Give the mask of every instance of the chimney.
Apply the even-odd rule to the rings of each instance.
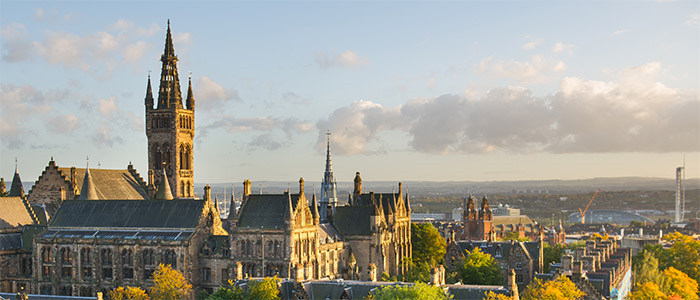
[[[511,291],[511,295],[512,299],[519,299],[519,293],[517,284],[516,279],[516,274],[514,270],[515,269],[510,269],[508,273],[507,285],[506,288]]]
[[[251,194],[251,181],[247,179],[243,182],[244,189],[244,193],[243,196],[245,197]]]
[[[211,201],[211,187],[207,184],[204,188],[204,193],[203,200],[207,201]]]

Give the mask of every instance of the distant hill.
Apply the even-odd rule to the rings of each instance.
[[[485,182],[467,181],[434,182],[426,181],[409,181],[403,182],[403,188],[413,195],[463,195],[469,193],[477,195],[481,194],[504,193],[524,194],[531,193],[588,193],[599,189],[603,191],[626,191],[675,190],[675,180],[666,178],[630,177],[615,177],[613,178],[598,178],[574,180],[548,180],[526,181],[489,181]],[[260,181],[253,182],[252,193],[259,193],[261,188],[263,193],[281,193],[289,187],[292,193],[298,193],[298,182]],[[398,190],[398,182],[380,181],[363,181],[363,191],[389,192]],[[352,190],[353,186],[352,182],[338,182],[338,197],[343,200],[347,199],[348,195]],[[219,197],[223,196],[224,188],[229,198],[230,196],[231,183],[216,183],[211,185],[214,193],[219,193]],[[700,189],[700,178],[694,178],[685,180],[685,186],[687,190]],[[311,188],[315,185],[318,191],[320,187],[320,182],[306,182],[306,193],[311,192]],[[195,183],[196,194],[201,195],[204,184]],[[237,195],[242,192],[242,186],[239,182],[233,185]]]

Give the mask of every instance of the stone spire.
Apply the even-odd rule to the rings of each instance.
[[[190,71],[189,78],[189,84],[187,96],[186,101],[186,108],[190,110],[194,110],[195,105],[195,101],[193,92],[192,87],[192,80],[191,73]]]
[[[95,187],[88,165],[86,169],[80,194],[78,200],[99,200]]]
[[[15,171],[8,196],[11,197],[20,197],[24,198],[25,195],[23,187],[20,176],[18,172],[18,167],[17,160],[15,157],[15,161],[16,165]]]
[[[151,79],[150,72],[149,70],[147,85],[145,100],[145,105],[147,110],[152,109],[153,109],[154,101],[153,95],[152,92]]]
[[[317,224],[320,222],[320,218],[319,214],[318,205],[316,197],[315,190],[312,196],[311,212],[314,220],[314,223]]]
[[[329,217],[333,217],[328,215],[328,211],[327,207],[330,205],[331,214],[335,214],[335,210],[338,201],[337,196],[337,184],[333,174],[332,167],[330,145],[330,132],[327,132],[327,147],[326,162],[324,176],[322,183],[321,182],[322,196],[320,202],[321,209],[320,212],[320,221],[323,223],[328,222]]]
[[[237,219],[237,214],[235,200],[235,196],[234,187],[232,184],[231,192],[231,196],[229,206],[228,219]]]
[[[162,174],[160,183],[157,189],[157,191],[155,197],[156,200],[173,200],[174,198],[171,191],[170,185],[168,181],[166,171],[165,173],[165,168],[162,169],[163,174]]]
[[[171,108],[182,108],[182,101],[177,64],[178,59],[175,54],[169,20],[165,44],[164,52],[161,57],[162,66],[159,91],[158,96],[158,109]]]

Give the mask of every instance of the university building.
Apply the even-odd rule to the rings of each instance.
[[[20,287],[34,294],[90,296],[122,286],[148,287],[153,284],[152,275],[158,264],[167,264],[180,271],[198,289],[212,290],[231,279],[277,275],[300,282],[317,279],[377,280],[383,272],[393,276],[406,271],[402,259],[411,257],[410,206],[408,194],[403,194],[401,182],[396,193],[363,192],[361,175],[356,174],[353,193],[347,206],[338,206],[336,184],[332,169],[329,137],[321,198],[305,189],[303,177],[297,190],[274,194],[252,194],[250,180],[243,181],[244,194],[238,211],[232,197],[231,212],[222,219],[208,185],[201,199],[195,196],[193,176],[195,99],[190,77],[187,95],[182,97],[170,27],[168,23],[157,97],[153,93],[149,74],[145,99],[148,170],[145,178],[130,164],[124,170],[108,170],[59,166],[52,158],[28,194],[13,200],[15,209],[26,211],[26,216],[0,232],[25,243],[0,254],[3,270],[18,268],[20,274],[0,272],[0,287],[3,292],[17,292]],[[37,226],[32,235],[22,237],[23,226]]]

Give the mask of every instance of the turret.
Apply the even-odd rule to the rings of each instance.
[[[11,185],[11,188],[9,193],[8,196],[13,197],[20,197],[24,199],[25,195],[22,183],[18,172],[17,161],[16,162],[16,167],[15,171]]]
[[[162,173],[161,180],[156,192],[155,199],[160,200],[173,200],[174,198],[171,191],[170,186],[168,182],[167,175],[165,172],[165,167],[162,171]],[[209,199],[211,199],[210,196],[209,194]]]
[[[353,197],[353,205],[357,205],[357,201],[358,201],[360,196],[362,193],[362,180],[360,176],[360,172],[356,172],[356,175],[353,181],[354,182]]]
[[[154,100],[152,92],[151,79],[150,73],[149,71],[148,77],[146,93],[145,100],[146,111],[153,109],[154,104]]]
[[[190,110],[194,110],[195,104],[194,94],[193,93],[192,86],[191,73],[189,76],[189,84],[186,102],[186,108]]]
[[[89,166],[86,170],[80,194],[78,200],[98,200],[98,196],[90,173],[89,168]]]
[[[318,225],[320,221],[320,217],[319,213],[317,200],[316,198],[315,191],[312,196],[312,203],[310,208],[311,210],[312,216],[314,220],[314,224],[317,225]]]

